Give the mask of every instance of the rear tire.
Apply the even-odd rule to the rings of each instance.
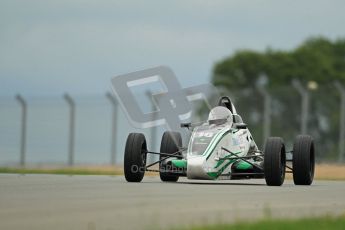
[[[129,182],[141,182],[144,176],[146,163],[147,147],[145,136],[141,133],[130,133],[127,138],[124,156],[124,169],[125,179]]]
[[[292,159],[293,167],[293,178],[295,185],[311,185],[313,181],[314,175],[315,166],[315,162],[314,143],[312,137],[308,135],[298,135],[295,140],[293,150],[293,161]]]
[[[177,132],[167,131],[165,131],[162,137],[160,151],[162,153],[167,153],[171,154],[175,153],[179,150],[182,145],[182,141],[181,134]],[[167,172],[163,172],[161,171],[169,170],[170,167],[171,169],[171,165],[167,165],[165,161],[163,161],[159,163],[160,169],[160,179],[164,182],[175,182],[179,179],[179,175],[177,175]],[[178,155],[177,153],[177,157],[182,156],[180,152]],[[160,156],[160,160],[166,156]]]
[[[286,161],[285,148],[284,143],[282,138],[278,137],[271,137],[267,139],[265,147],[264,156],[264,172],[266,183],[269,186],[280,186],[283,184],[285,177],[285,169]]]

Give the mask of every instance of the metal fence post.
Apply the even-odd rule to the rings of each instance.
[[[308,90],[303,87],[300,81],[295,79],[296,80],[293,80],[292,84],[296,90],[297,90],[300,95],[302,99],[301,108],[301,125],[300,130],[301,134],[307,134],[308,130],[308,126],[309,108],[309,100],[310,102],[309,94]]]
[[[69,120],[70,118],[69,125],[69,136],[68,155],[68,165],[72,166],[74,163],[74,148],[75,130],[75,103],[73,99],[69,94],[65,93],[64,96],[64,98],[68,104],[70,108],[70,113]]]
[[[16,99],[20,104],[22,108],[21,124],[21,128],[20,149],[20,166],[24,167],[25,166],[25,162],[26,142],[27,122],[27,104],[24,98],[19,94],[17,96],[16,94]]]
[[[270,136],[271,132],[271,97],[268,91],[262,86],[258,86],[258,90],[261,95],[263,96],[264,100],[264,112],[263,131],[263,141],[262,143],[264,149],[264,145],[268,137]]]
[[[117,102],[115,97],[109,92],[107,92],[106,95],[112,105],[112,122],[111,147],[111,154],[110,161],[112,165],[115,165],[116,161],[116,151],[117,137],[116,133],[117,129]]]
[[[155,149],[156,147],[157,131],[157,127],[156,126],[152,126],[150,132],[150,145],[153,151],[157,151],[159,150]],[[151,112],[155,111],[156,109],[156,105],[155,107],[153,96],[151,91],[146,91],[146,94],[149,99],[151,103]],[[149,161],[150,163],[154,162],[155,158],[155,155],[151,154]],[[156,120],[156,117],[155,112],[152,116],[152,121]]]
[[[340,82],[335,82],[334,84],[340,94],[341,98],[340,105],[340,110],[339,129],[339,151],[338,162],[341,163],[342,163],[344,159],[345,149],[345,90],[344,86],[339,83]]]

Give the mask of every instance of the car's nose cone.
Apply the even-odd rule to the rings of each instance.
[[[196,156],[188,158],[187,163],[187,178],[190,179],[209,179],[211,178],[207,175],[206,162],[206,157],[202,156]]]

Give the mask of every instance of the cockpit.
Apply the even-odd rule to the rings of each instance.
[[[235,126],[235,128],[237,124],[243,124],[242,118],[237,114],[235,108],[228,97],[222,97],[219,101],[218,106],[215,107],[210,111],[207,122],[202,125],[195,128],[192,135],[190,140],[188,149],[189,149],[188,153],[191,155],[202,155],[207,149],[214,137],[224,129]]]
[[[232,114],[230,110],[222,106],[217,106],[210,111],[207,122],[200,126],[195,128],[189,144],[189,155],[202,155],[210,144],[214,137],[216,135],[223,129],[227,127],[231,127],[233,120]]]

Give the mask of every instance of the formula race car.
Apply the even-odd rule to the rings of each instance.
[[[127,182],[141,182],[146,171],[152,171],[159,172],[161,180],[165,182],[176,182],[180,176],[185,176],[189,179],[200,179],[204,180],[265,178],[266,184],[270,186],[281,186],[285,178],[285,173],[293,173],[293,180],[296,185],[311,185],[313,181],[315,162],[315,151],[312,137],[307,135],[298,135],[295,140],[292,151],[287,152],[282,137],[270,137],[266,140],[264,151],[259,150],[246,124],[242,121],[229,97],[221,97],[217,106],[210,111],[208,121],[196,126],[188,122],[180,125],[192,131],[188,146],[183,148],[181,134],[177,132],[167,131],[162,136],[160,152],[148,151],[145,136],[140,133],[130,133],[127,139],[124,156],[124,172]],[[146,164],[147,154],[154,154],[159,155],[159,160],[150,164]],[[292,159],[287,159],[287,153],[292,153]],[[153,167],[159,164],[159,168]]]

